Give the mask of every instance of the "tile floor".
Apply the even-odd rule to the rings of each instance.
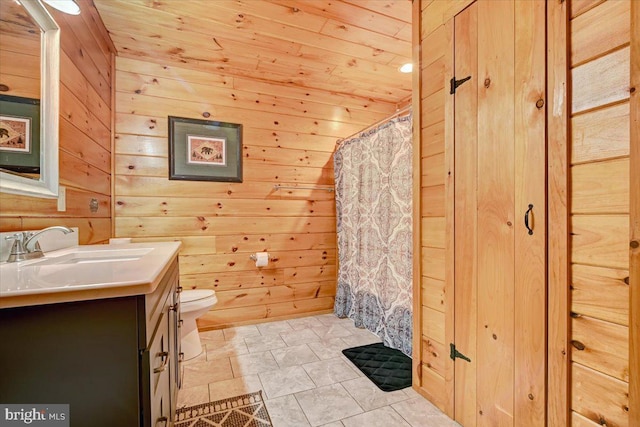
[[[340,427],[421,427],[459,426],[417,393],[410,388],[393,392],[382,392],[341,353],[343,349],[380,341],[378,337],[366,330],[356,328],[351,319],[339,319],[331,313],[309,317],[203,332],[199,333],[205,352],[183,364],[183,387],[178,394],[178,408],[262,390],[274,427],[303,427],[307,426]]]

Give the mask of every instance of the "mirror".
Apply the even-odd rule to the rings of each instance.
[[[0,75],[0,192],[49,198],[55,198],[58,194],[58,147],[60,30],[53,18],[39,0],[0,0],[0,60],[3,65]]]

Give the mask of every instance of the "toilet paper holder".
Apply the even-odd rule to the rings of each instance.
[[[255,262],[256,260],[257,262],[257,255],[254,253],[249,256],[250,259]],[[271,259],[270,255],[269,254],[268,257],[270,261]]]

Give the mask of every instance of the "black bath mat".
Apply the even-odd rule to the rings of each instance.
[[[398,390],[412,386],[412,359],[407,356],[398,350],[386,347],[381,343],[367,345],[346,349],[341,352],[353,363],[370,379],[382,390],[386,392]]]

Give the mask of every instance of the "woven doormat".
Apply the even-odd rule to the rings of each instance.
[[[371,380],[379,388],[386,392],[398,390],[412,386],[412,359],[407,356],[398,350],[386,347],[381,343],[376,343],[342,350],[343,354]]]
[[[261,391],[257,392],[184,408],[177,409],[174,426],[177,427],[273,427],[263,400]]]

